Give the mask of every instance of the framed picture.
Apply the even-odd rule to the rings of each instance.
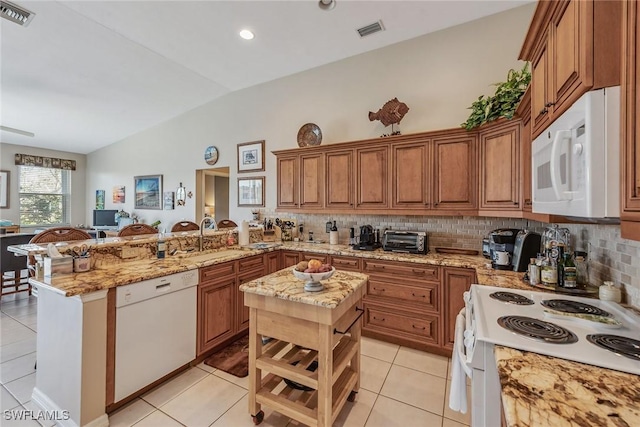
[[[96,190],[96,210],[104,210],[105,208],[105,190]]]
[[[265,186],[264,188],[265,177],[252,177],[250,178],[238,178],[238,206],[241,207],[245,206],[256,207],[264,207],[264,202]]]
[[[150,175],[146,176],[138,176],[134,177],[134,190],[135,194],[134,209],[154,209],[158,210],[162,209],[162,175]]]
[[[124,203],[125,201],[125,186],[114,186],[112,192],[113,199],[113,203]]]
[[[265,140],[238,144],[238,173],[264,171],[265,169],[265,154],[264,150],[265,146],[265,141]]]
[[[163,203],[164,207],[164,210],[173,210],[175,207],[175,193],[171,191],[170,191],[162,193],[164,194],[164,199]]]
[[[10,171],[0,171],[0,208],[9,208],[9,183]]]

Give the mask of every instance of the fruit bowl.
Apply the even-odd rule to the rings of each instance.
[[[305,280],[306,282],[304,288],[305,291],[312,292],[317,292],[323,290],[324,288],[320,281],[328,279],[333,275],[335,271],[335,266],[329,271],[325,272],[313,273],[307,273],[296,270],[295,268],[292,270],[295,277],[301,280]]]

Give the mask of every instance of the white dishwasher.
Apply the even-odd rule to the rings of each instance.
[[[119,401],[194,359],[196,355],[196,316],[198,269],[184,272],[123,286],[116,288],[115,381],[115,402]]]

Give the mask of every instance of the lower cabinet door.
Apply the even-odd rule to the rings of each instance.
[[[389,304],[380,304],[366,300],[363,304],[365,310],[363,328],[364,335],[415,348],[423,349],[427,347],[432,348],[439,348],[439,319],[437,315],[432,315],[416,311],[414,312],[404,307],[400,308]]]
[[[234,296],[237,288],[235,275],[212,284],[208,284],[200,285],[198,291],[198,328],[197,353],[200,355],[230,337],[234,334],[235,302]]]

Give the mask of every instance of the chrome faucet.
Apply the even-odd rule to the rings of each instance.
[[[214,231],[216,227],[216,223],[212,217],[206,217],[206,216],[200,221],[199,228],[200,226],[199,243],[199,251],[203,251],[203,239],[204,229],[203,225],[207,221],[211,223],[209,227],[210,229],[214,229]]]

